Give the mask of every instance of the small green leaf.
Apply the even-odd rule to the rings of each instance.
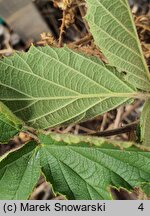
[[[86,0],[88,8],[88,13],[86,17],[89,24],[91,33],[92,33],[95,40],[96,45],[101,49],[103,53],[106,57],[111,65],[114,66],[120,70],[127,73],[126,80],[137,88],[146,91],[150,91],[150,76],[149,71],[144,58],[141,47],[133,20],[127,0],[116,0],[112,1],[106,0]]]
[[[141,116],[141,122],[140,120],[141,128],[141,140],[143,143],[143,145],[148,146],[150,147],[150,100],[148,100],[147,102],[146,100]]]
[[[23,123],[22,122],[22,121],[17,118],[1,101],[0,104],[0,144],[1,142],[3,143],[7,142],[7,141],[19,132],[21,128]]]
[[[42,145],[40,152],[42,169],[47,179],[53,186],[54,190],[67,196],[67,198],[72,199],[87,200],[112,199],[109,189],[112,186],[119,188],[121,187],[130,190],[135,187],[139,187],[150,183],[150,152],[143,151],[126,143],[124,149],[111,144],[111,141],[96,138],[84,137],[80,136],[76,138],[75,136],[67,135],[66,142],[63,141],[65,136],[57,135],[51,135],[54,137],[41,135],[40,137]],[[59,140],[63,140],[58,142],[52,138]]]
[[[32,46],[28,53],[17,53],[13,56],[9,58],[4,58],[0,63],[0,100],[4,102],[16,115],[32,126],[38,128],[45,128],[57,126],[57,125],[73,123],[86,120],[108,111],[128,101],[137,94],[123,79],[114,72],[114,68],[104,65],[98,58],[86,56],[66,48],[51,48],[47,47],[41,48],[42,47],[37,48]]]
[[[20,149],[14,152],[8,153],[5,157],[1,158],[0,167],[0,200],[25,200],[28,198],[37,182],[40,175],[40,171],[39,156],[36,146],[35,142],[30,142]]]

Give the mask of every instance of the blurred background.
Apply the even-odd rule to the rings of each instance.
[[[84,18],[87,10],[85,0],[0,0],[0,57],[12,55],[15,50],[24,51],[28,51],[31,45],[40,46],[48,45],[53,46],[58,46],[60,47],[66,44],[71,47],[87,53],[87,54],[96,56],[106,63],[107,61],[101,52],[95,45],[87,23]],[[138,138],[134,128],[138,125],[138,122],[142,108],[143,102],[136,99],[133,104],[122,106],[103,115],[99,116],[92,120],[81,124],[74,125],[70,125],[66,128],[62,127],[61,128],[49,129],[59,133],[88,134],[95,133],[100,136],[107,136],[107,131],[113,130],[118,131],[125,126],[125,130],[117,134],[109,136],[109,138],[117,140],[136,141]],[[150,69],[150,0],[129,0],[129,4],[132,12],[146,61]],[[64,199],[64,196],[55,196],[45,179],[41,176],[35,190],[29,199]],[[17,137],[10,141],[8,145],[0,145],[0,155],[2,155],[9,150],[25,143],[29,139],[28,135],[24,133],[20,133]],[[129,194],[125,191],[121,190],[119,191],[112,189],[113,196],[117,199],[140,199],[144,198],[142,192],[137,189],[131,194]],[[110,0],[110,5],[114,2]]]

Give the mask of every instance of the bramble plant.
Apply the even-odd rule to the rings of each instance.
[[[150,135],[149,131],[150,115],[150,74],[144,58],[130,10],[127,0],[115,0],[110,4],[110,0],[86,0],[88,11],[85,18],[88,23],[95,42],[109,62],[109,65],[104,64],[101,60],[96,57],[92,57],[72,50],[66,47],[62,48],[46,47],[34,47],[33,45],[27,53],[17,52],[12,57],[4,57],[0,62],[0,142],[7,144],[10,139],[21,131],[28,131],[28,126],[34,128],[34,140],[27,143],[18,149],[9,152],[0,158],[0,199],[28,199],[34,188],[41,174],[45,176],[46,181],[51,184],[55,193],[60,193],[66,196],[67,199],[106,199],[113,199],[109,188],[114,187],[119,189],[124,188],[130,191],[137,187],[141,188],[149,197],[150,193]],[[141,145],[125,142],[118,142],[92,136],[86,136],[62,135],[53,133],[45,134],[45,129],[62,125],[66,125],[73,123],[82,122],[107,112],[125,103],[132,103],[135,98],[145,100],[145,104],[142,112],[140,124],[141,134]]]

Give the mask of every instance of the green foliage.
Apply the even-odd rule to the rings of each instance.
[[[68,135],[57,135],[53,134],[51,135],[40,135],[40,145],[30,142],[20,149],[15,152],[11,152],[1,159],[0,168],[0,199],[27,199],[31,193],[39,177],[41,169],[45,176],[47,181],[48,181],[53,185],[54,191],[64,194],[68,199],[86,199],[84,200],[93,199],[91,200],[100,199],[112,199],[111,194],[109,190],[111,185],[117,188],[121,187],[130,190],[137,186],[148,185],[150,177],[150,152],[143,151],[129,143],[123,143],[124,148],[116,145],[115,143],[103,139],[87,137]]]
[[[105,65],[98,59],[94,57],[89,57],[73,51],[67,48],[51,48],[47,47],[41,48],[37,48],[32,46],[28,53],[17,53],[12,57],[3,59],[0,66],[1,72],[1,84],[2,94],[0,91],[0,99],[18,116],[30,125],[36,128],[47,128],[62,124],[86,120],[108,111],[128,101],[136,92],[119,77],[114,69]]]
[[[115,0],[111,3],[107,0],[87,0],[88,12],[86,17],[96,43],[108,60],[110,65],[104,65],[98,58],[88,56],[74,51],[67,48],[31,47],[27,53],[16,53],[12,56],[3,58],[0,62],[0,101],[0,143],[8,142],[8,140],[22,130],[23,120],[27,125],[43,129],[88,120],[113,109],[123,104],[132,102],[133,98],[141,98],[146,100],[142,113],[141,120],[141,137],[143,144],[149,146],[150,142],[149,124],[150,120],[150,76],[137,35],[137,34],[129,8],[127,0]],[[54,134],[48,135],[40,135],[38,144],[37,142],[36,131],[32,136],[36,140],[28,143],[19,149],[9,152],[0,159],[0,199],[28,199],[36,184],[42,171],[47,181],[53,185],[54,191],[64,194],[69,199],[112,199],[109,187],[124,188],[131,191],[135,187],[141,187],[149,196],[150,192],[150,152],[149,148],[145,149],[136,146],[131,143],[110,141],[93,137]]]
[[[5,142],[6,142],[12,137],[18,133],[21,129],[22,125],[22,121],[17,118],[1,101],[0,103],[0,142],[4,143]]]
[[[150,101],[148,100],[145,104],[142,112],[141,119],[141,140],[145,146],[150,146]]]
[[[22,148],[16,151],[12,152],[11,152],[2,158],[0,164],[0,199],[3,200],[24,200],[28,198],[34,187],[37,182],[37,181],[40,176],[40,172],[39,155],[36,147],[37,147],[35,143],[31,142],[30,142]]]
[[[63,194],[67,195],[67,198],[72,199],[90,199],[95,200],[104,199],[112,199],[109,189],[110,185],[119,188],[121,187],[129,190],[136,186],[141,186],[144,182],[149,182],[150,176],[150,152],[142,152],[135,148],[129,148],[122,150],[118,147],[112,146],[109,140],[104,142],[100,140],[99,144],[97,138],[97,146],[91,145],[94,140],[90,137],[87,144],[84,137],[79,137],[80,141],[78,144],[70,145],[61,141],[62,142],[57,142],[53,140],[49,137],[41,136],[41,142],[43,147],[40,152],[41,156],[41,163],[42,169],[46,177],[47,181],[51,182],[53,186],[55,191],[59,191]],[[73,141],[73,135],[72,137],[72,143]]]
[[[147,91],[150,91],[150,76],[142,51],[138,38],[136,30],[127,0],[115,0],[111,2],[107,0],[86,0],[88,7],[88,13],[86,18],[90,27],[90,30],[95,40],[96,45],[101,49],[103,53],[106,57],[111,65],[114,66],[120,70],[127,72],[126,80],[139,89]]]

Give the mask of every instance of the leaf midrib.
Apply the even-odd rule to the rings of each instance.
[[[72,99],[84,99],[89,98],[87,99],[98,98],[109,98],[113,97],[120,98],[133,98],[137,97],[138,99],[138,95],[139,95],[141,94],[137,92],[125,93],[119,93],[115,92],[113,93],[105,93],[101,94],[103,93],[97,94],[83,94],[80,96],[58,96],[54,97],[56,96],[50,97],[41,97],[25,98],[0,98],[1,101],[23,101],[28,100],[26,101],[34,100],[38,101],[49,100],[58,100],[63,99],[61,100],[67,99],[65,100]]]

